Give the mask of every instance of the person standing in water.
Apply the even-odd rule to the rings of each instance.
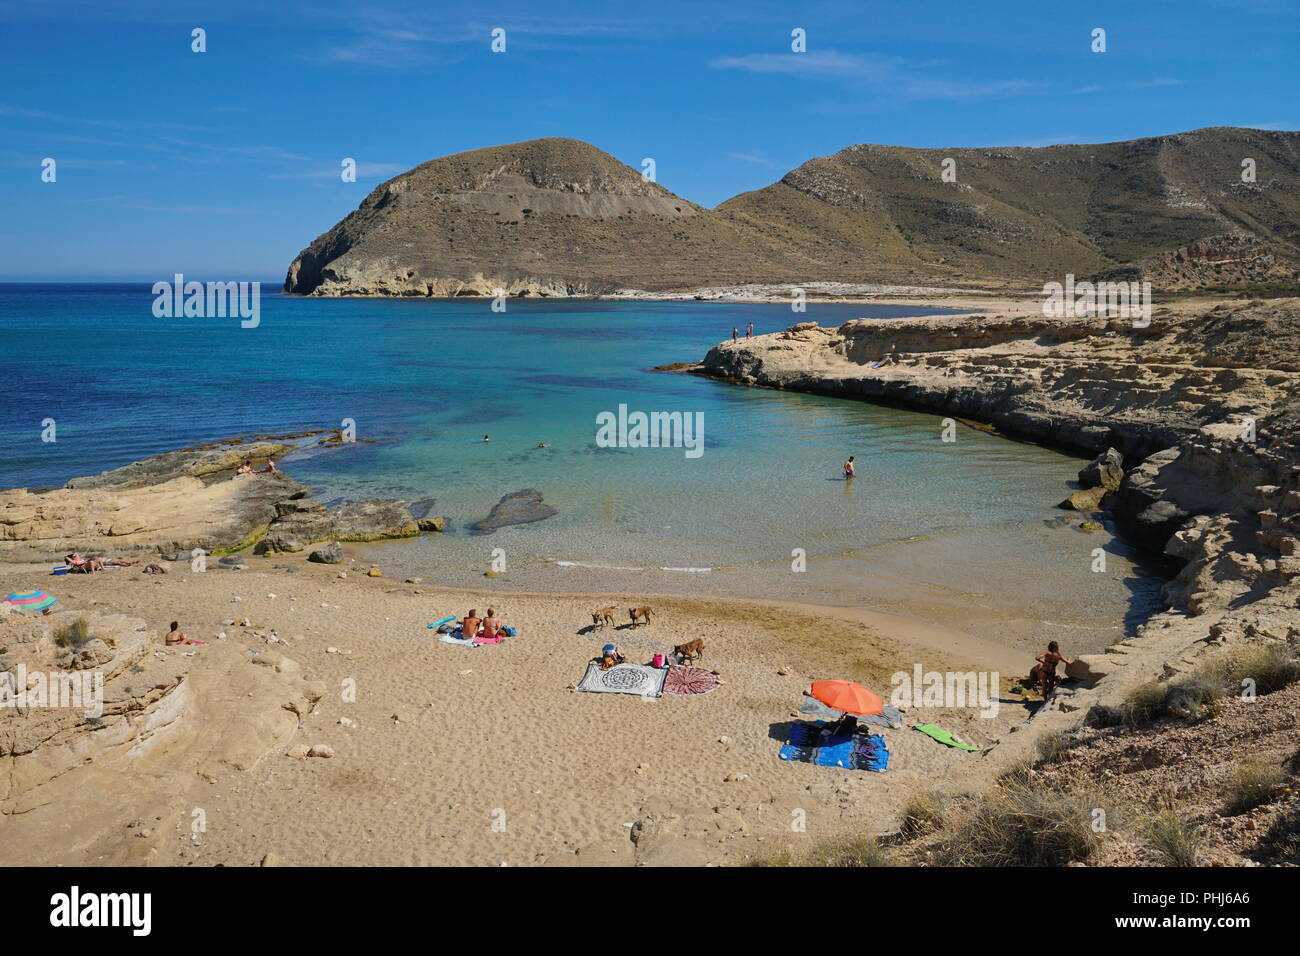
[[[847,480],[856,477],[856,471],[854,463],[854,456],[850,455],[843,465],[844,478]]]

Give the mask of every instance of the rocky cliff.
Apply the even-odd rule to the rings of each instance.
[[[284,290],[300,294],[424,296],[601,294],[629,288],[654,293],[759,283],[866,282],[965,285],[976,282],[1038,288],[1067,274],[1145,276],[1162,289],[1260,282],[1294,287],[1300,280],[1300,133],[1216,128],[1117,143],[1030,148],[930,149],[861,145],[809,161],[766,188],[738,195],[712,210],[687,202],[591,145],[557,137],[481,149],[429,161],[377,187],[356,210],[304,249],[289,267]],[[1245,161],[1252,163],[1253,179],[1242,180]]]

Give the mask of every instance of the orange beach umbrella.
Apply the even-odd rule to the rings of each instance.
[[[810,690],[811,696],[833,709],[856,715],[882,714],[884,702],[878,695],[856,683],[842,680],[825,680],[812,683]]]

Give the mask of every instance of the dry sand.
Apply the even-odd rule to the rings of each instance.
[[[189,635],[215,644],[165,654],[194,653],[196,674],[216,646],[241,645],[265,653],[268,631],[287,642],[271,648],[299,662],[304,678],[324,681],[328,691],[286,744],[267,753],[251,770],[167,776],[164,738],[147,773],[114,781],[115,800],[162,796],[169,808],[147,853],[122,854],[135,833],[106,822],[91,766],[78,769],[86,781],[71,801],[5,819],[0,862],[102,863],[129,859],[164,865],[254,865],[268,855],[284,864],[607,865],[738,862],[845,830],[887,830],[906,795],[919,786],[960,787],[960,775],[980,757],[942,746],[907,727],[884,731],[893,758],[888,774],[829,769],[777,759],[786,724],[811,680],[847,677],[887,695],[895,671],[1000,669],[1003,689],[1031,662],[1012,650],[943,628],[865,610],[711,598],[649,598],[644,594],[555,595],[491,593],[499,614],[521,632],[501,645],[469,648],[440,643],[426,623],[488,604],[486,595],[363,576],[363,565],[341,570],[292,558],[249,558],[249,570],[210,569],[199,575],[180,562],[161,578],[122,568],[87,577],[50,578],[44,565],[2,568],[5,589],[46,587],[66,609],[134,614],[150,622],[160,643],[168,621],[178,618]],[[705,665],[722,673],[723,686],[706,696],[657,699],[573,692],[587,661],[610,638],[636,662],[697,636],[707,641]],[[992,720],[964,711],[912,709],[906,722],[936,721],[976,745],[987,745],[1026,719],[1025,707],[1004,694],[1007,701]],[[46,831],[49,814],[57,814],[72,851],[53,858],[48,848],[24,842]],[[612,635],[583,633],[593,608],[616,604],[620,626]],[[627,629],[625,607],[645,602],[657,610],[651,626]],[[327,744],[335,757],[298,759],[285,754],[295,744]],[[207,831],[193,839],[190,824],[195,807],[207,816]],[[356,682],[355,703],[343,699],[348,682]],[[247,616],[250,629],[221,624]]]

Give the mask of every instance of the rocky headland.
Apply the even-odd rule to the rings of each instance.
[[[730,298],[727,290],[823,286],[847,294],[866,277],[897,287],[1034,289],[1066,275],[1150,280],[1157,289],[1193,289],[1245,283],[1294,289],[1300,281],[1300,254],[1293,227],[1300,215],[1300,133],[1220,127],[1114,143],[1055,146],[922,149],[864,143],[809,160],[764,188],[742,193],[709,210],[656,184],[654,169],[634,169],[586,142],[556,137],[488,147],[430,160],[376,187],[353,212],[304,248],[287,269],[285,292],[321,296],[584,296]],[[1242,180],[1242,159],[1254,160],[1257,176]]]

